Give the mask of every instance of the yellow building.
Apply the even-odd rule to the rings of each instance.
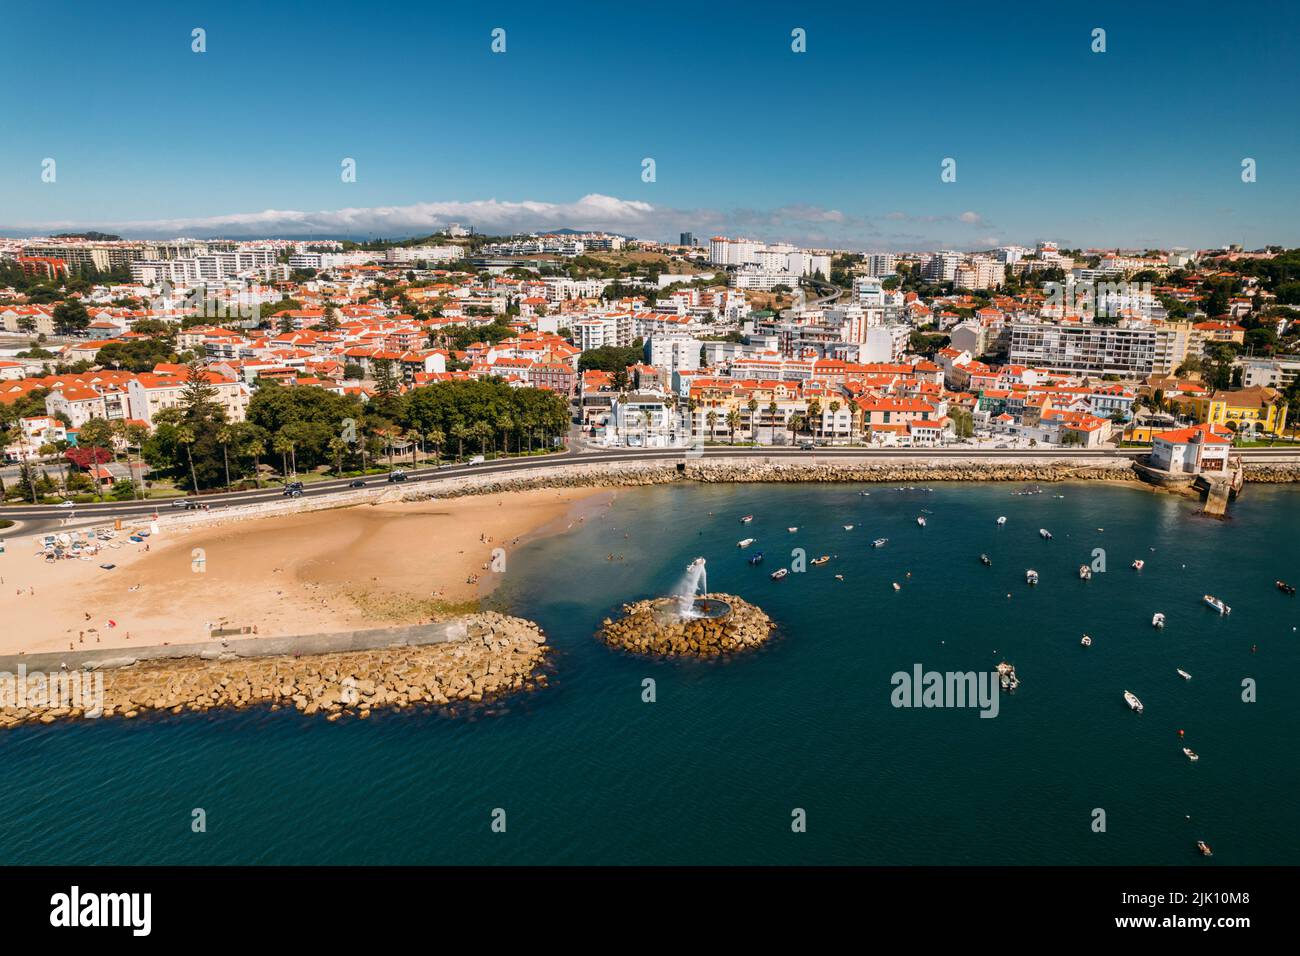
[[[1197,400],[1197,416],[1201,422],[1231,428],[1239,435],[1250,437],[1251,432],[1255,435],[1282,435],[1286,425],[1288,407],[1279,390],[1263,386],[1258,386],[1234,391],[1216,390],[1210,397]]]

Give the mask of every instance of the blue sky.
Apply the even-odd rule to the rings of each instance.
[[[779,3],[369,4],[323,0],[311,3],[58,3],[8,0],[0,27],[0,57],[12,90],[0,115],[0,231],[13,235],[74,226],[141,235],[292,234],[409,235],[454,219],[491,232],[539,228],[608,228],[648,238],[724,233],[867,249],[968,248],[1049,238],[1069,245],[1170,246],[1300,244],[1299,11],[1283,3],[1170,5],[1011,3],[854,4],[844,12]],[[191,53],[192,28],[207,30],[207,53]],[[1257,183],[1241,182],[1242,158],[1257,160]],[[944,157],[957,160],[957,182],[939,181]],[[807,31],[807,53],[791,52],[791,29]],[[340,161],[355,158],[357,182],[341,182]],[[506,53],[492,54],[490,32],[506,29]],[[1106,53],[1090,52],[1094,27],[1106,29]],[[57,182],[40,182],[45,157],[57,162]],[[644,157],[656,160],[656,182],[641,181]]]

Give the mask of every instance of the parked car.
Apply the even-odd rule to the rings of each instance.
[[[358,488],[365,487],[366,484],[365,480],[357,479],[350,482],[348,488]]]

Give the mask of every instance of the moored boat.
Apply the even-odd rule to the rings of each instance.
[[[1092,640],[1090,636],[1086,634],[1082,636],[1080,643],[1082,647],[1090,647],[1092,644]]]
[[[1132,568],[1139,571],[1143,569],[1145,564],[1144,560],[1140,559],[1135,559],[1131,565]]]
[[[1081,565],[1078,570],[1078,575],[1081,580],[1090,580],[1092,576],[1092,570],[1086,565]]]
[[[1203,602],[1208,606],[1216,610],[1221,615],[1229,614],[1231,610],[1223,601],[1212,595],[1207,594],[1203,596]]]
[[[1124,700],[1133,711],[1140,714],[1143,712],[1143,703],[1131,692],[1126,689],[1123,693]]]
[[[1189,760],[1194,762],[1199,760],[1199,757],[1192,749],[1185,747],[1182,750]]]
[[[1198,840],[1196,843],[1197,848],[1202,855],[1208,857],[1213,855],[1212,849],[1202,840]]]
[[[1296,595],[1296,588],[1278,579],[1275,583],[1278,590],[1289,595]]]
[[[986,566],[991,566],[992,563],[990,558],[986,553],[982,553],[979,557],[981,563]]]
[[[787,568],[780,568],[773,572],[772,572],[770,576],[772,580],[780,580],[787,576],[789,572]]]
[[[754,515],[752,514],[748,514],[740,518],[741,523],[749,523],[753,521]]]
[[[815,566],[819,566],[828,563],[830,559],[830,555],[823,555],[812,560],[811,563]]]
[[[919,516],[916,518],[916,522],[920,527],[925,527],[927,522],[925,516]]]
[[[1162,629],[1165,625],[1165,616],[1162,612],[1157,612],[1153,615],[1152,622],[1152,626],[1158,629]]]
[[[1000,525],[1005,525],[1006,521],[1007,520],[1005,516],[999,516],[996,521],[997,525],[1002,526]]]
[[[1044,540],[1053,538],[1051,532],[1044,528],[1040,528],[1039,531],[1040,535]]]
[[[753,544],[755,540],[754,538],[746,538],[739,541],[737,545],[740,548],[746,548]]]
[[[845,531],[852,531],[855,526],[851,524],[842,526]]]
[[[889,540],[886,538],[878,538],[873,541],[873,547],[879,548],[885,546]]]
[[[1177,668],[1176,670],[1179,676],[1185,680],[1189,680],[1192,679],[1192,675],[1181,668]]]
[[[1032,569],[1026,569],[1026,580],[1029,585],[1036,585],[1040,579],[1037,571]]]
[[[764,560],[764,553],[760,551],[753,554],[748,560],[749,565],[758,565]]]

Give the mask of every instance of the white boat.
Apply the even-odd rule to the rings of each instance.
[[[1208,857],[1213,855],[1212,849],[1202,840],[1198,840],[1196,844],[1197,848],[1202,855]]]
[[[844,525],[843,527],[845,531],[851,531],[853,530],[855,526],[851,524],[847,525]]]
[[[752,522],[754,516],[751,514],[740,517],[741,523],[748,523]]]
[[[873,541],[873,547],[879,548],[884,546],[888,542],[888,538],[878,538]]]
[[[739,541],[737,546],[740,548],[744,548],[748,547],[754,543],[755,539],[753,538],[746,538]]]
[[[1002,526],[1000,525],[1005,525],[1006,521],[1007,520],[1005,516],[999,516],[996,521],[997,525]]]
[[[795,526],[797,527],[788,527],[788,532],[793,533],[797,532],[799,527]]]
[[[896,582],[895,582],[891,584],[893,588],[896,592],[901,590],[901,589],[900,585]]]
[[[1157,612],[1153,615],[1152,622],[1152,626],[1158,629],[1162,629],[1165,625],[1165,616],[1163,613]]]
[[[1052,534],[1048,530],[1044,528],[1040,528],[1039,531],[1040,536],[1044,539],[1052,539]]]
[[[1180,677],[1186,680],[1192,679],[1192,675],[1185,671],[1180,668],[1176,668],[1177,672]]]
[[[830,555],[823,555],[812,560],[811,565],[818,566],[828,563],[830,559]]]
[[[1218,598],[1206,593],[1203,597],[1204,603],[1215,610],[1222,615],[1230,613],[1231,608]]]
[[[1092,570],[1086,565],[1081,565],[1078,570],[1078,575],[1081,580],[1090,580],[1092,576]]]
[[[1081,639],[1080,644],[1084,647],[1090,647],[1092,644],[1092,640],[1090,636],[1085,634]]]
[[[1140,559],[1135,559],[1131,565],[1132,568],[1139,571],[1143,569],[1145,564],[1144,560]]]
[[[1183,752],[1189,760],[1194,762],[1199,760],[1199,755],[1189,748],[1183,747]]]
[[[1029,585],[1036,585],[1040,579],[1037,571],[1029,568],[1026,572],[1026,580]]]
[[[919,516],[916,518],[916,522],[920,527],[925,527],[927,522],[924,516]]]
[[[789,572],[787,568],[781,568],[771,573],[770,577],[774,580],[780,580],[787,576]]]
[[[1124,699],[1130,708],[1134,711],[1140,714],[1143,712],[1143,703],[1131,692],[1126,689],[1123,693]]]

